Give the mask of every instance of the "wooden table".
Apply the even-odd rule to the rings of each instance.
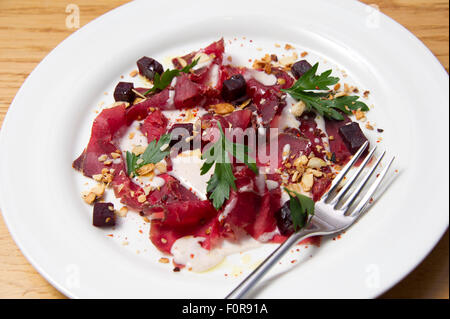
[[[71,1],[49,0],[0,0],[0,126],[15,94],[34,67],[60,42],[73,32],[66,27],[66,5],[71,2],[77,4],[80,10],[80,25],[82,26],[104,13],[129,1],[121,0],[77,0]],[[392,17],[410,30],[428,46],[448,71],[449,63],[449,4],[447,0],[370,0],[365,3],[378,5],[381,11]],[[64,297],[34,270],[14,243],[1,217],[0,220],[0,298],[60,298]],[[449,238],[448,230],[437,246],[421,265],[402,281],[383,296],[387,298],[449,298]]]

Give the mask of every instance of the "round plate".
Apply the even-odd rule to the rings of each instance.
[[[23,84],[9,109],[0,136],[2,153],[0,171],[2,212],[12,236],[26,257],[41,274],[66,296],[83,298],[106,297],[171,298],[224,297],[251,268],[238,256],[210,272],[200,274],[184,271],[173,273],[171,266],[156,262],[160,255],[148,240],[147,227],[136,215],[130,213],[129,222],[119,226],[113,237],[91,225],[91,209],[79,198],[85,180],[71,168],[71,163],[87,143],[92,121],[101,102],[112,102],[111,91],[122,75],[127,76],[140,56],[147,55],[161,59],[195,50],[221,37],[241,45],[235,63],[246,62],[247,56],[261,56],[276,50],[274,43],[290,43],[300,50],[310,52],[310,62],[321,61],[322,68],[329,66],[344,71],[358,87],[370,90],[372,109],[368,114],[369,120],[385,130],[371,135],[372,141],[397,157],[397,171],[384,186],[385,192],[364,217],[338,240],[325,239],[320,247],[301,247],[300,252],[286,257],[282,265],[269,274],[252,295],[258,298],[376,297],[403,278],[430,252],[448,226],[448,179],[440,172],[448,168],[448,75],[427,48],[405,29],[384,15],[356,1],[283,1],[275,5],[269,1],[228,1],[225,7],[209,1],[182,2],[178,0],[169,2],[137,1],[120,7],[95,20],[66,39],[44,59]],[[266,245],[250,256],[250,264],[255,264],[275,246]]]

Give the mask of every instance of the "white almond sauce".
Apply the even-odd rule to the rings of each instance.
[[[286,107],[282,110],[281,115],[279,121],[279,125],[278,130],[282,131],[286,128],[299,128],[301,123],[291,112],[293,103],[294,104],[298,102],[290,96],[288,95],[286,98]]]
[[[206,271],[221,263],[227,256],[236,253],[241,252],[261,246],[261,243],[249,236],[247,236],[237,242],[224,241],[222,245],[211,250],[204,249],[200,244],[206,238],[200,237],[186,236],[175,241],[171,249],[171,252],[173,256],[173,261],[176,263],[185,265],[189,269],[195,272],[201,272]]]
[[[199,149],[197,149],[193,151],[185,151],[181,153],[177,156],[172,159],[173,170],[169,174],[173,176],[179,180],[181,184],[187,188],[192,190],[200,199],[205,200],[207,199],[206,193],[207,183],[214,171],[214,165],[209,172],[203,175],[200,175],[200,169],[203,164],[204,160],[201,159],[201,153]]]

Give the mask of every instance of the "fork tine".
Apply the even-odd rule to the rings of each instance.
[[[375,192],[378,188],[384,178],[385,177],[395,158],[396,157],[392,157],[388,164],[382,171],[375,182],[374,183],[370,188],[367,193],[359,203],[355,209],[351,216],[354,216],[359,217],[359,216],[371,199]]]
[[[340,210],[344,211],[344,215],[345,214],[356,198],[360,193],[364,187],[367,182],[375,171],[382,159],[386,153],[386,151],[383,151],[383,152],[376,162],[375,164],[368,174],[366,175],[358,186],[356,190],[354,191],[350,197],[341,208]]]
[[[339,192],[336,196],[329,204],[334,206],[338,204],[338,203],[343,197],[356,180],[360,174],[372,157],[377,147],[377,145],[375,145],[375,146],[366,157],[357,170],[353,175],[346,183],[345,185]]]
[[[336,177],[333,181],[331,185],[329,190],[322,196],[321,201],[325,202],[328,197],[337,187],[341,181],[345,176],[367,147],[369,143],[370,142],[366,141],[355,154],[352,158],[344,167],[341,171]]]

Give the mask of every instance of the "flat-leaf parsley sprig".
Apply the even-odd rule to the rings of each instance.
[[[197,65],[200,59],[201,58],[196,58],[198,59],[193,60],[191,64],[187,65],[181,69],[182,70],[178,69],[167,70],[162,73],[162,75],[158,75],[160,74],[156,72],[153,80],[153,87],[147,91],[143,94],[144,96],[151,93],[155,92],[158,90],[162,90],[169,86],[174,78],[178,76],[182,73],[190,73],[191,69]]]
[[[148,164],[155,163],[159,162],[167,156],[170,152],[169,144],[171,140],[171,134],[163,134],[158,141],[154,140],[149,144],[143,154],[137,155],[131,152],[127,151],[126,156],[127,172],[128,176],[134,175],[138,175],[137,170],[141,167]]]
[[[283,188],[288,194],[290,198],[290,211],[294,229],[296,232],[305,226],[308,220],[308,217],[314,215],[314,209],[315,205],[313,200],[307,196],[298,193],[294,191],[287,188]]]
[[[218,140],[209,148],[203,151],[202,157],[205,161],[202,166],[200,171],[201,175],[206,174],[212,167],[215,163],[214,173],[213,174],[207,183],[207,191],[209,195],[209,199],[212,200],[213,205],[216,209],[220,209],[225,201],[225,200],[229,199],[230,188],[236,190],[235,177],[232,170],[232,166],[229,159],[229,155],[244,163],[256,174],[258,174],[258,169],[253,158],[248,155],[249,151],[248,147],[242,144],[232,143],[226,138],[219,121],[217,122],[220,133]]]
[[[342,96],[334,98],[330,94],[330,92],[322,92],[330,90],[329,86],[333,85],[339,82],[339,78],[330,76],[332,70],[328,70],[318,75],[316,75],[318,64],[317,62],[313,67],[304,74],[293,84],[291,88],[281,90],[292,96],[294,99],[302,101],[305,103],[307,111],[315,110],[321,115],[328,118],[338,120],[343,120],[344,118],[339,111],[349,115],[351,115],[353,110],[369,111],[369,107],[362,101],[358,101],[359,97],[357,96]]]

